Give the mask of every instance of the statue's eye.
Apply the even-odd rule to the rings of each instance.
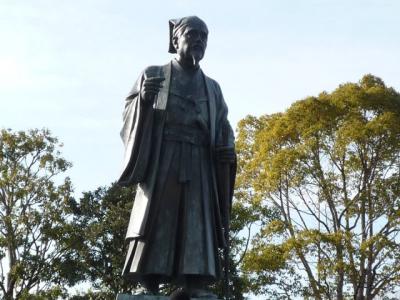
[[[186,37],[190,39],[194,38],[195,35],[193,31],[190,31],[186,33]]]
[[[202,41],[206,41],[208,36],[206,32],[203,31],[191,30],[187,32],[186,31],[185,35],[187,39],[199,39],[199,37]]]

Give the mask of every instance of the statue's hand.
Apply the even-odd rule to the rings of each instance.
[[[162,86],[162,82],[166,79],[163,77],[149,77],[144,80],[141,89],[140,93],[141,95],[141,99],[146,103],[152,104],[154,101],[156,96],[160,90]]]
[[[216,157],[218,162],[225,163],[232,163],[236,160],[236,156],[235,149],[232,147],[226,146],[228,147],[217,147],[216,150]]]

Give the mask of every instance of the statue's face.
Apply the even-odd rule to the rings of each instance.
[[[174,45],[178,55],[181,60],[186,61],[190,61],[194,59],[198,62],[203,58],[207,45],[208,34],[208,30],[204,25],[200,24],[189,24],[183,31],[180,35],[174,39]]]

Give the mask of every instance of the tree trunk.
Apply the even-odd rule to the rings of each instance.
[[[337,282],[337,286],[336,290],[337,296],[337,300],[343,300],[344,298],[343,291],[344,277],[343,258],[343,247],[341,244],[337,246],[337,260],[339,265],[338,269]]]
[[[12,272],[15,266],[17,261],[15,241],[15,238],[11,221],[11,210],[7,206],[6,211],[5,225],[6,231],[6,237],[8,245],[7,247],[9,263],[9,269],[7,275],[7,283],[5,296],[4,300],[13,300],[15,284],[16,283],[16,279]]]

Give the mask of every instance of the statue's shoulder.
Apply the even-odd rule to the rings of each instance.
[[[214,87],[218,87],[219,89],[219,85],[218,82],[214,79],[212,78],[208,75],[202,70],[201,71],[208,85],[210,85]]]
[[[203,72],[204,76],[209,92],[213,94],[214,96],[214,98],[213,98],[215,102],[217,107],[218,107],[223,111],[227,110],[227,106],[225,101],[223,95],[221,88],[218,82],[212,78],[208,76]]]
[[[202,71],[204,76],[206,80],[210,83],[214,85],[219,86],[218,82],[217,81],[206,74],[205,73],[202,69]]]
[[[222,95],[222,91],[218,82],[214,79],[210,77],[203,72],[205,80],[206,80],[208,87],[211,87],[216,94],[218,94]]]

